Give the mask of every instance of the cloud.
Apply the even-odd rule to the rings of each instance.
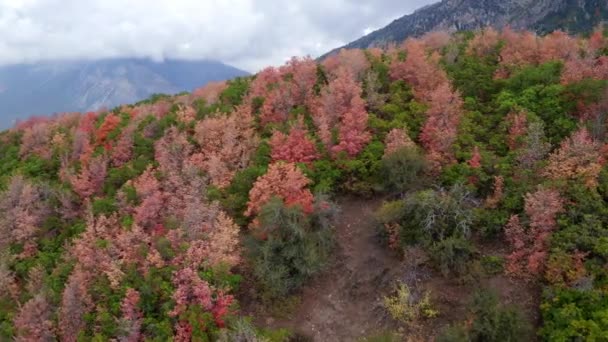
[[[159,60],[164,58],[217,59],[254,72],[265,66],[279,64],[293,55],[310,55],[314,57],[359,37],[370,28],[382,27],[395,19],[433,0],[295,0],[287,1],[265,0],[57,0],[1,0],[0,5],[0,64],[26,63],[58,59],[94,59],[112,57],[147,57]]]

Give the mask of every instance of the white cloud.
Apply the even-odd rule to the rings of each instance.
[[[432,1],[428,0],[296,0],[286,1],[264,0],[9,0],[0,0],[0,64],[7,64],[56,59],[67,59],[119,57],[181,58],[194,59],[205,58],[221,60],[253,72],[268,64],[279,64],[294,54],[317,56],[359,37],[364,28],[384,26],[394,19]]]

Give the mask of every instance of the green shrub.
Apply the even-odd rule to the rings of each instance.
[[[297,289],[311,276],[320,270],[325,264],[332,245],[332,224],[335,211],[333,207],[316,206],[317,208],[313,214],[309,215],[304,214],[298,207],[286,207],[280,199],[275,198],[263,207],[258,217],[258,223],[255,234],[261,237],[257,239],[250,239],[249,253],[253,264],[254,273],[270,298],[282,298]]]
[[[382,173],[385,186],[388,192],[395,193],[403,193],[415,186],[418,186],[425,183],[423,179],[427,166],[426,161],[424,157],[416,147],[404,147],[382,158]]]
[[[452,272],[461,275],[465,274],[467,272],[469,263],[473,258],[476,252],[472,244],[467,240],[462,237],[450,237],[435,243],[430,249],[430,253],[431,259],[440,270],[444,276],[448,276]]]

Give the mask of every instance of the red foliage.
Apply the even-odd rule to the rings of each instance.
[[[23,133],[20,150],[20,154],[23,158],[32,153],[49,160],[52,152],[50,146],[52,124],[48,122],[44,121],[42,122],[36,123],[23,129]]]
[[[69,279],[63,293],[61,307],[59,311],[59,330],[62,341],[75,342],[81,330],[85,328],[86,324],[84,320],[84,316],[89,310],[93,304],[92,300],[88,293],[87,288],[89,281],[89,277],[80,267],[76,267]]]
[[[185,162],[191,155],[194,147],[189,143],[185,134],[180,132],[177,128],[173,127],[168,129],[164,136],[155,143],[155,160],[158,162],[160,170],[166,173],[173,171],[181,171]]]
[[[133,126],[127,126],[121,134],[119,138],[116,142],[111,152],[111,159],[113,167],[121,167],[130,160],[131,160],[133,151],[134,137],[133,135],[135,127]]]
[[[424,34],[419,40],[425,45],[428,50],[433,51],[439,51],[450,43],[452,37],[449,32],[443,31],[434,31]]]
[[[460,121],[462,113],[462,101],[458,93],[453,91],[447,82],[442,84],[430,93],[430,106],[427,112],[428,118],[423,127],[420,137],[420,139],[429,154],[429,158],[435,169],[454,161],[454,157],[452,153],[452,145],[456,138],[458,125]]]
[[[366,72],[371,66],[363,50],[359,49],[342,49],[337,53],[326,58],[322,63],[330,78],[339,77],[340,73],[339,69],[347,69],[356,79],[361,80]]]
[[[341,116],[338,134],[339,145],[332,147],[332,152],[337,153],[346,152],[348,156],[353,157],[360,153],[371,138],[371,134],[367,131],[368,117],[368,113],[363,110],[355,111],[360,107],[356,107],[351,111],[347,112]]]
[[[75,192],[82,198],[88,198],[100,192],[104,183],[107,172],[107,159],[103,156],[98,156],[100,157],[93,158],[88,165],[83,165],[79,174],[75,175],[69,172],[67,174],[68,181],[70,182]]]
[[[221,94],[228,86],[227,81],[221,81],[217,82],[208,82],[205,86],[198,88],[193,91],[191,95],[191,99],[202,99],[208,104],[213,104],[218,101]]]
[[[293,94],[296,90],[292,90],[293,84],[285,82],[281,82],[279,85],[266,92],[263,105],[260,111],[261,124],[264,125],[268,123],[279,123],[287,120],[288,115],[296,104]]]
[[[96,142],[97,146],[104,146],[105,149],[108,150],[110,149],[110,144],[106,141],[109,133],[115,130],[121,122],[121,118],[113,113],[111,113],[106,116],[104,121],[96,133]]]
[[[46,217],[51,213],[47,200],[50,194],[46,188],[35,184],[25,179],[19,175],[11,177],[6,191],[0,194],[0,229],[0,249],[6,248],[10,244],[14,242],[24,243],[30,241],[35,236]]]
[[[253,99],[259,97],[265,97],[270,87],[274,84],[278,83],[281,79],[281,74],[277,69],[272,67],[268,67],[257,74],[254,80],[251,82],[248,95],[248,99]]]
[[[172,281],[176,288],[172,296],[176,304],[174,308],[168,315],[175,317],[185,312],[190,305],[199,305],[206,311],[211,311],[213,308],[212,290],[208,283],[200,278],[195,270],[189,268],[185,268],[174,272]]]
[[[140,204],[134,209],[134,217],[135,223],[145,228],[151,228],[157,224],[160,217],[161,210],[164,204],[164,196],[159,182],[154,175],[154,171],[152,168],[148,168],[143,174],[133,181],[133,185],[140,200]]]
[[[384,154],[385,156],[393,153],[404,147],[414,147],[415,144],[408,135],[405,129],[399,129],[395,128],[390,131],[387,135],[385,141],[385,150]]]
[[[281,67],[280,72],[284,75],[291,75],[291,81],[293,84],[292,94],[295,104],[302,105],[314,94],[314,87],[317,81],[317,64],[309,57],[300,59],[293,57],[285,66]]]
[[[487,198],[485,203],[486,207],[491,208],[491,209],[496,208],[501,200],[503,199],[504,195],[504,178],[501,176],[495,176],[494,179],[493,192],[491,196]]]
[[[228,116],[209,117],[197,124],[195,138],[201,147],[200,151],[190,158],[189,162],[205,171],[209,176],[213,184],[219,187],[225,187],[230,183],[236,172],[247,167],[250,159],[258,145],[258,139],[253,126],[253,117],[241,106],[235,112]]]
[[[249,194],[250,199],[245,215],[250,216],[256,215],[264,205],[268,203],[273,197],[277,196],[284,200],[286,206],[300,206],[304,212],[309,213],[313,212],[313,194],[305,187],[311,182],[295,164],[278,162],[270,165],[267,173],[257,179]]]
[[[292,128],[288,135],[286,135],[278,130],[274,132],[269,142],[271,149],[271,156],[273,161],[281,161],[279,160],[295,163],[309,163],[317,159],[319,156],[316,150],[315,143],[307,136],[307,132],[301,128]]]
[[[510,123],[508,139],[507,140],[508,145],[511,150],[514,150],[520,147],[520,140],[527,132],[527,115],[523,112],[518,113],[512,113],[508,115],[507,119]]]
[[[500,36],[498,32],[494,29],[490,27],[482,30],[475,35],[473,39],[469,43],[467,49],[467,54],[472,55],[478,56],[480,57],[487,56],[497,49],[499,44]]]
[[[507,77],[512,69],[524,66],[530,64],[537,64],[540,60],[540,54],[539,50],[540,46],[540,39],[533,33],[525,31],[523,32],[516,32],[508,27],[502,31],[501,38],[505,43],[500,54],[501,69],[498,70],[497,77]]]
[[[553,190],[541,189],[532,194],[527,194],[525,200],[525,211],[530,220],[529,229],[524,229],[517,216],[512,216],[505,228],[505,234],[513,249],[512,253],[507,258],[508,262],[507,271],[512,274],[522,276],[532,276],[541,274],[545,266],[548,253],[551,234],[557,225],[556,216],[564,210],[563,202],[558,191]]]
[[[128,288],[121,304],[121,311],[123,316],[123,320],[125,324],[125,331],[120,340],[127,342],[136,342],[140,340],[140,331],[143,315],[138,306],[140,299],[140,295],[138,291]]]
[[[479,147],[475,146],[473,151],[472,156],[467,163],[473,169],[478,169],[482,167],[481,162],[482,158],[478,148]]]
[[[321,98],[309,104],[309,106],[313,115],[313,119],[318,129],[318,134],[322,142],[329,148],[333,146],[332,135],[332,128],[338,125],[340,145],[333,152],[346,151],[351,155],[357,154],[369,138],[367,131],[367,113],[365,109],[365,104],[361,96],[362,90],[349,70],[343,68],[338,70],[337,77],[330,82],[327,87],[322,90]]]
[[[593,139],[584,127],[563,142],[558,150],[549,156],[549,162],[543,174],[552,179],[583,179],[585,183],[588,187],[594,187],[598,184],[597,179],[602,168],[603,159],[601,152],[601,145]]]
[[[15,332],[15,341],[50,341],[54,340],[54,330],[52,318],[53,310],[43,294],[38,294],[31,299],[21,307],[14,320]]]
[[[428,57],[424,43],[418,40],[408,39],[405,43],[404,48],[407,55],[405,61],[393,61],[390,66],[390,75],[393,80],[404,80],[413,87],[414,95],[417,100],[425,103],[432,102],[430,94],[442,84],[447,84],[448,80],[444,71],[439,67],[438,62],[439,57],[436,53]]]

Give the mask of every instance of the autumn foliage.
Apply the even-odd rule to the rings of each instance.
[[[305,212],[311,213],[313,209],[313,194],[305,187],[311,182],[300,170],[295,164],[279,162],[270,165],[267,173],[263,176],[257,179],[249,194],[250,200],[247,207],[246,215],[251,216],[257,214],[263,206],[269,202],[274,197],[278,197],[282,199],[287,206],[298,206]]]

